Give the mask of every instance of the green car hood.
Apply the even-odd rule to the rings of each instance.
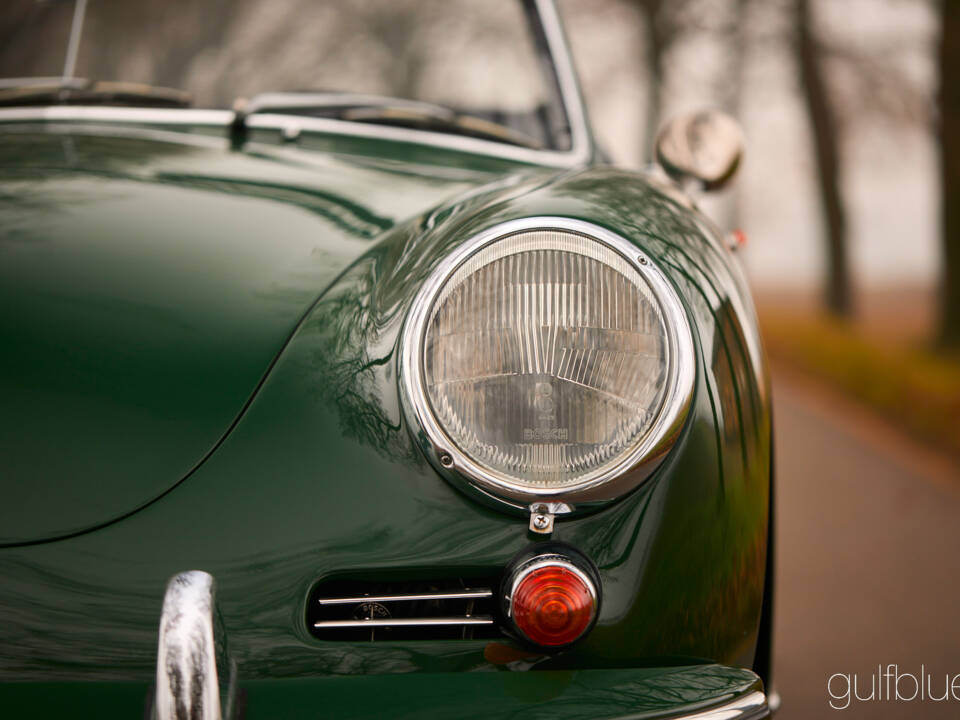
[[[305,313],[326,287],[389,228],[504,175],[505,170],[384,160],[373,154],[311,153],[267,144],[232,152],[226,139],[130,129],[24,127],[0,133],[0,369],[1,545],[37,541],[80,532],[129,514],[164,493],[195,469],[226,435]]]

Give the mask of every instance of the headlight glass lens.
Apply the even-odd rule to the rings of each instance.
[[[458,449],[483,468],[509,482],[532,489],[561,490],[586,482],[629,454],[651,429],[666,394],[669,344],[662,310],[646,278],[618,252],[596,240],[573,232],[554,230],[522,231],[489,244],[461,264],[441,286],[428,313],[422,355],[424,386],[435,417]]]

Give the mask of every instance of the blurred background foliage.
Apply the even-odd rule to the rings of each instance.
[[[657,129],[677,113],[709,106],[723,108],[741,120],[747,140],[745,162],[731,189],[702,199],[702,207],[724,227],[743,229],[751,242],[741,252],[756,294],[768,352],[774,360],[815,374],[873,407],[921,439],[960,456],[960,0],[559,0],[599,140],[616,162],[640,168],[650,160]]]

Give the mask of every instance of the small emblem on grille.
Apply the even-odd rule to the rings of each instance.
[[[364,602],[356,606],[353,615],[353,619],[383,619],[391,617],[391,613],[385,605],[377,602]]]

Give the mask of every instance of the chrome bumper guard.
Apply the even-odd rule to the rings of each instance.
[[[221,668],[228,663],[224,662],[226,645],[217,624],[214,577],[204,571],[187,571],[176,575],[169,581],[165,593],[159,632],[153,717],[157,720],[219,720],[232,717],[235,680],[234,665],[230,663],[229,683],[223,693],[217,670],[217,657],[221,656]],[[226,713],[221,715],[221,698],[222,694]]]

